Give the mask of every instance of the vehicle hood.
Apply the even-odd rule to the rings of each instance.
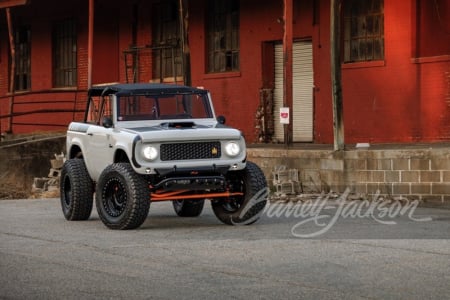
[[[165,123],[155,126],[126,128],[122,130],[134,133],[140,136],[142,141],[145,142],[189,141],[196,140],[237,140],[241,138],[242,134],[239,130],[221,125],[211,126],[184,123],[178,126],[179,123]]]

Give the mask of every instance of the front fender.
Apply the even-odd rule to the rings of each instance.
[[[132,162],[133,156],[133,150],[128,150],[132,148],[132,145],[128,145],[124,143],[119,143],[115,145],[114,162],[119,162],[119,161],[123,162],[118,155],[119,152],[125,153],[126,157],[129,162]]]
[[[71,137],[73,138],[67,137],[66,140],[66,145],[67,153],[66,155],[67,159],[71,159],[76,158],[80,151],[82,152],[80,153],[85,153],[85,150],[82,142],[80,138],[78,137]],[[79,148],[81,150],[79,151],[74,151],[75,148]]]

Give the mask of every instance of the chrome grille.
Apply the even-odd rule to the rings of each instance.
[[[219,141],[215,141],[213,142],[205,142],[185,143],[181,143],[161,144],[160,150],[161,154],[161,160],[164,161],[182,160],[201,159],[216,159],[221,157],[221,145]]]

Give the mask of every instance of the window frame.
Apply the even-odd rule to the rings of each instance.
[[[31,25],[21,25],[15,30],[14,35],[15,59],[14,82],[14,91],[20,92],[27,91],[31,90]],[[11,65],[11,56],[9,61]]]
[[[384,12],[384,0],[371,0],[363,2],[356,0],[349,0],[344,3],[343,16],[343,36],[342,40],[343,48],[343,55],[342,59],[344,64],[363,63],[380,61],[384,61],[385,57]],[[364,7],[362,3],[366,5]]]
[[[54,88],[76,87],[78,83],[78,56],[77,33],[77,24],[76,20],[71,18],[72,19],[66,19],[54,22],[52,26],[52,84]]]
[[[152,5],[153,19],[154,21],[152,25],[152,77],[154,81],[165,82],[171,82],[183,80],[181,39],[180,32],[180,22],[178,12],[178,3],[174,0],[168,1],[161,1]]]
[[[209,2],[207,13],[207,23],[206,34],[207,38],[206,45],[206,74],[240,72],[240,9],[239,0],[214,0]]]

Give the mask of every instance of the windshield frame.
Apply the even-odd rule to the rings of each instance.
[[[187,92],[182,93],[158,94],[150,94],[116,95],[116,122],[139,121],[157,121],[178,119],[182,120],[203,119],[214,119],[215,117],[209,93]]]

